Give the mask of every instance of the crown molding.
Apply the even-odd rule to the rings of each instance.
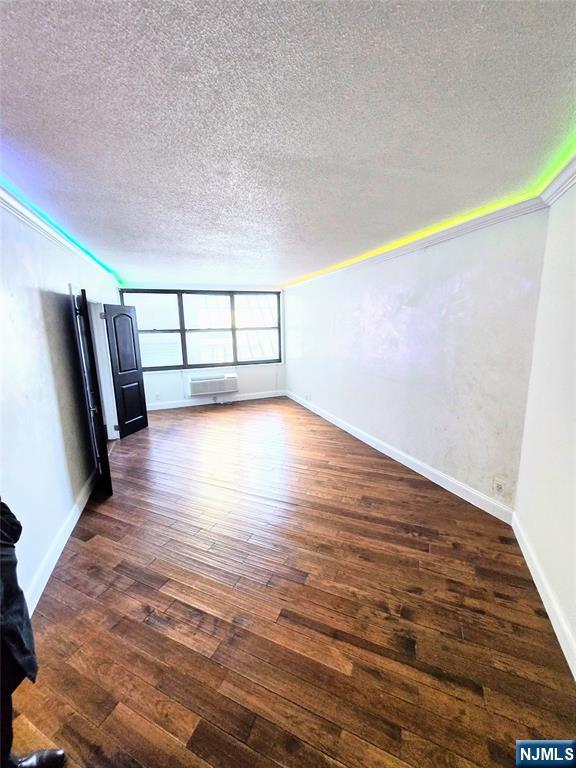
[[[291,288],[304,285],[317,279],[328,277],[344,270],[389,260],[420,251],[433,246],[452,240],[481,229],[486,228],[519,217],[547,209],[549,205],[539,196],[530,199],[487,214],[427,236],[406,245],[399,246],[384,253],[372,256],[354,263],[341,266],[334,265],[334,268],[322,274],[315,275],[292,283],[284,284],[283,289],[287,291]]]
[[[492,226],[505,221],[542,210],[548,207],[541,197],[536,197],[531,199],[485,215],[434,234],[425,237],[406,246],[400,246],[392,251],[382,254],[382,258],[399,256],[415,252],[462,236],[484,228]],[[380,258],[377,256],[365,261],[375,261]]]
[[[554,179],[540,194],[522,202],[511,205],[494,212],[483,215],[464,223],[456,225],[445,230],[426,236],[407,245],[397,247],[379,255],[370,256],[351,264],[335,265],[324,272],[287,283],[282,287],[286,290],[307,283],[320,278],[327,277],[343,270],[361,266],[365,264],[381,262],[419,251],[427,248],[462,236],[481,229],[521,216],[547,209],[553,204],[576,183],[576,156]]]
[[[32,228],[48,237],[52,240],[64,246],[85,258],[85,255],[62,235],[28,208],[9,192],[4,187],[0,186],[0,206],[10,212],[25,223]]]
[[[576,183],[576,156],[555,178],[541,194],[540,196],[547,206],[550,206]]]
[[[0,186],[0,207],[8,211],[22,221],[28,226],[60,245],[65,247],[91,265],[97,268],[107,275],[116,283],[115,277],[101,265],[56,229],[48,222],[44,220],[1,185]]]

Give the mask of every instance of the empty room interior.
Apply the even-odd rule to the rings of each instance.
[[[4,0],[1,4],[1,358],[2,768],[435,768],[524,766],[548,744],[562,766],[576,761],[576,582],[576,4],[570,0],[147,0]]]

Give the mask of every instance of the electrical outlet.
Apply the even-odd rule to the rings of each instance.
[[[501,475],[493,475],[493,492],[495,496],[502,497],[505,495],[506,489],[506,478]]]

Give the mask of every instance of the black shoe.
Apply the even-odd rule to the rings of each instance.
[[[60,768],[65,765],[66,760],[66,756],[63,750],[46,750],[38,751],[17,759],[17,763],[18,768]]]

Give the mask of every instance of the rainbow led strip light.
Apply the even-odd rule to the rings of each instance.
[[[576,158],[576,128],[553,155],[544,169],[533,183],[522,191],[446,219],[440,222],[418,230],[355,256],[297,278],[285,284],[285,288],[331,272],[339,270],[422,240],[432,235],[441,233],[457,226],[539,197],[568,164]],[[122,286],[123,281],[119,274],[68,233],[49,216],[31,202],[6,180],[0,178],[0,185],[16,199],[33,212],[68,241],[113,277]]]
[[[418,230],[377,247],[366,251],[358,255],[305,275],[286,283],[283,287],[291,286],[331,272],[339,270],[414,243],[435,234],[441,233],[457,226],[510,207],[539,197],[566,166],[576,158],[576,128],[553,155],[544,169],[533,183],[522,191],[446,219],[440,222]]]

